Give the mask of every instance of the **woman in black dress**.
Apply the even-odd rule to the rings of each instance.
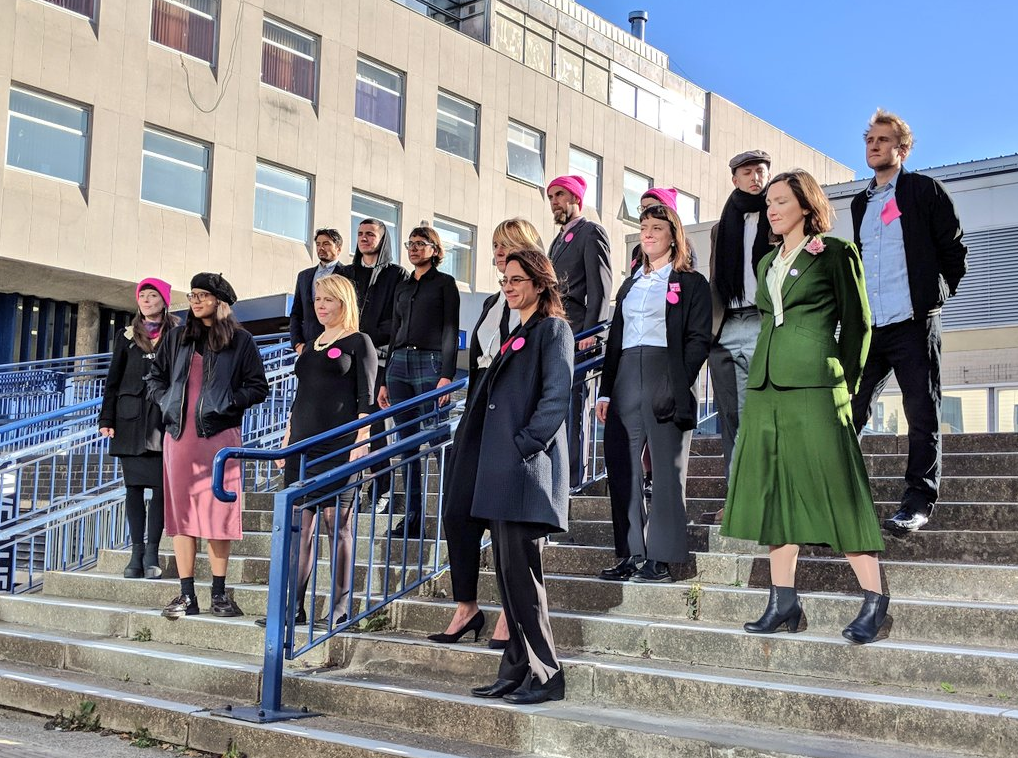
[[[164,523],[162,444],[163,426],[159,408],[147,399],[144,377],[149,371],[159,340],[179,321],[168,311],[171,288],[167,282],[156,278],[145,278],[136,287],[138,310],[131,324],[115,338],[99,419],[99,433],[109,439],[109,453],[121,459],[126,489],[125,507],[132,547],[130,560],[124,571],[124,578],[160,578],[162,573],[159,565],[158,552]],[[144,493],[147,487],[152,494],[147,511],[147,534]]]
[[[315,282],[314,309],[325,331],[302,351],[295,365],[298,384],[284,445],[296,443],[369,415],[377,368],[377,353],[369,336],[357,330],[359,320],[356,293],[351,280],[339,275],[328,275]],[[346,621],[351,591],[353,543],[351,517],[355,490],[350,488],[336,498],[323,500],[314,506],[300,508],[301,527],[300,531],[296,623],[301,624],[308,622],[304,601],[310,577],[318,513],[324,518],[323,530],[328,533],[334,580],[332,606],[327,618],[315,624],[324,628]],[[347,462],[368,455],[368,444],[363,444],[346,453],[340,454],[301,470],[301,455],[290,456],[285,463],[284,481],[286,485],[329,471]],[[365,425],[359,432],[315,445],[304,456],[308,462],[369,438],[371,429]],[[308,495],[308,501],[315,502],[326,492]]]

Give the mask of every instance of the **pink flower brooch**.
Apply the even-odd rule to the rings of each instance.
[[[815,257],[825,250],[825,246],[820,236],[818,236],[813,238],[810,242],[806,244],[804,249]]]

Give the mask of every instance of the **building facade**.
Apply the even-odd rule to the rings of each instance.
[[[803,165],[827,184],[851,179],[852,171],[732,104],[669,71],[667,55],[569,0],[479,0],[469,2],[402,0],[11,0],[0,4],[0,77],[4,165],[0,198],[0,362],[96,350],[133,306],[134,282],[147,275],[170,281],[179,307],[192,274],[202,270],[224,272],[244,301],[259,301],[258,319],[279,320],[297,272],[314,260],[308,238],[316,227],[338,227],[350,247],[351,229],[366,215],[382,218],[398,238],[422,220],[436,227],[450,248],[444,268],[455,275],[464,293],[463,324],[472,323],[479,299],[497,286],[488,251],[492,229],[504,218],[520,215],[535,222],[548,243],[555,232],[542,188],[556,174],[581,173],[589,179],[585,213],[605,225],[613,242],[616,287],[625,269],[625,235],[634,231],[638,198],[648,186],[676,186],[684,222],[716,217],[731,189],[727,159],[746,148],[765,148],[779,165]]]

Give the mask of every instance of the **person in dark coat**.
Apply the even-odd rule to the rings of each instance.
[[[147,399],[144,378],[151,366],[155,351],[161,339],[179,320],[169,312],[171,285],[157,278],[145,278],[136,287],[138,310],[131,324],[115,338],[99,418],[99,433],[109,439],[109,453],[120,459],[126,487],[125,508],[131,539],[131,558],[124,571],[125,578],[160,578],[159,546],[164,524],[162,447],[163,426],[158,407]],[[144,494],[146,487],[152,492],[147,511],[147,533]]]
[[[490,523],[496,576],[510,634],[495,683],[470,690],[475,697],[503,698],[514,704],[531,704],[565,698],[564,674],[555,652],[543,578],[543,549],[548,533],[566,530],[569,492],[566,422],[573,370],[574,341],[558,296],[556,274],[544,253],[535,249],[515,252],[508,256],[503,287],[510,307],[520,312],[521,324],[502,345],[498,355],[475,390],[460,424],[465,426],[453,476],[460,485],[472,490],[471,517]]]
[[[343,239],[338,230],[331,228],[316,229],[314,238],[316,253],[319,261],[317,265],[299,272],[296,282],[289,322],[290,341],[293,348],[299,355],[306,345],[319,336],[323,330],[315,314],[314,305],[314,283],[322,277],[341,272],[342,265],[339,259],[342,249]]]
[[[688,562],[684,494],[690,443],[698,418],[697,378],[708,354],[711,337],[711,299],[708,281],[694,270],[682,225],[675,210],[657,203],[641,213],[642,267],[620,287],[608,342],[596,414],[605,427],[604,446],[617,556],[622,562],[601,572],[601,579],[643,582],[671,582],[668,564]],[[654,473],[649,511],[643,493],[642,459],[645,443],[650,452]]]
[[[477,587],[480,564],[480,544],[487,522],[470,517],[473,494],[472,488],[460,488],[452,476],[447,476],[443,512],[443,523],[448,549],[456,610],[445,632],[428,636],[430,640],[443,643],[457,642],[466,632],[475,631],[475,641],[484,629],[485,619],[477,604]],[[481,382],[488,368],[500,353],[500,347],[520,322],[519,312],[511,309],[500,286],[500,291],[490,296],[483,302],[480,316],[471,336],[468,354],[468,402]],[[525,249],[543,249],[543,244],[535,227],[525,219],[516,218],[503,221],[495,229],[492,240],[493,262],[502,280],[510,252]],[[509,637],[503,612],[488,646],[494,649],[504,649]],[[452,461],[460,447],[461,431],[467,427],[460,425],[450,459],[450,471],[456,466]]]

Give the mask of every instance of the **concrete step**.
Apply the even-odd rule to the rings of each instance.
[[[1013,476],[1018,469],[1018,452],[957,453],[948,453],[943,455],[943,468],[942,473],[943,477],[964,476]],[[889,453],[887,454],[868,454],[864,456],[867,468],[871,476],[886,477],[903,477],[907,462],[907,454]],[[690,455],[687,472],[690,476],[705,477],[724,477],[724,461],[722,456]]]
[[[945,501],[970,502],[1002,502],[1011,503],[1018,502],[1018,476],[991,476],[946,477],[941,481],[940,494]],[[727,491],[727,482],[721,477],[714,476],[704,477],[688,476],[686,494],[691,498],[723,498]],[[871,476],[870,481],[873,498],[877,501],[890,501],[899,500],[904,489],[904,480],[896,476]]]

